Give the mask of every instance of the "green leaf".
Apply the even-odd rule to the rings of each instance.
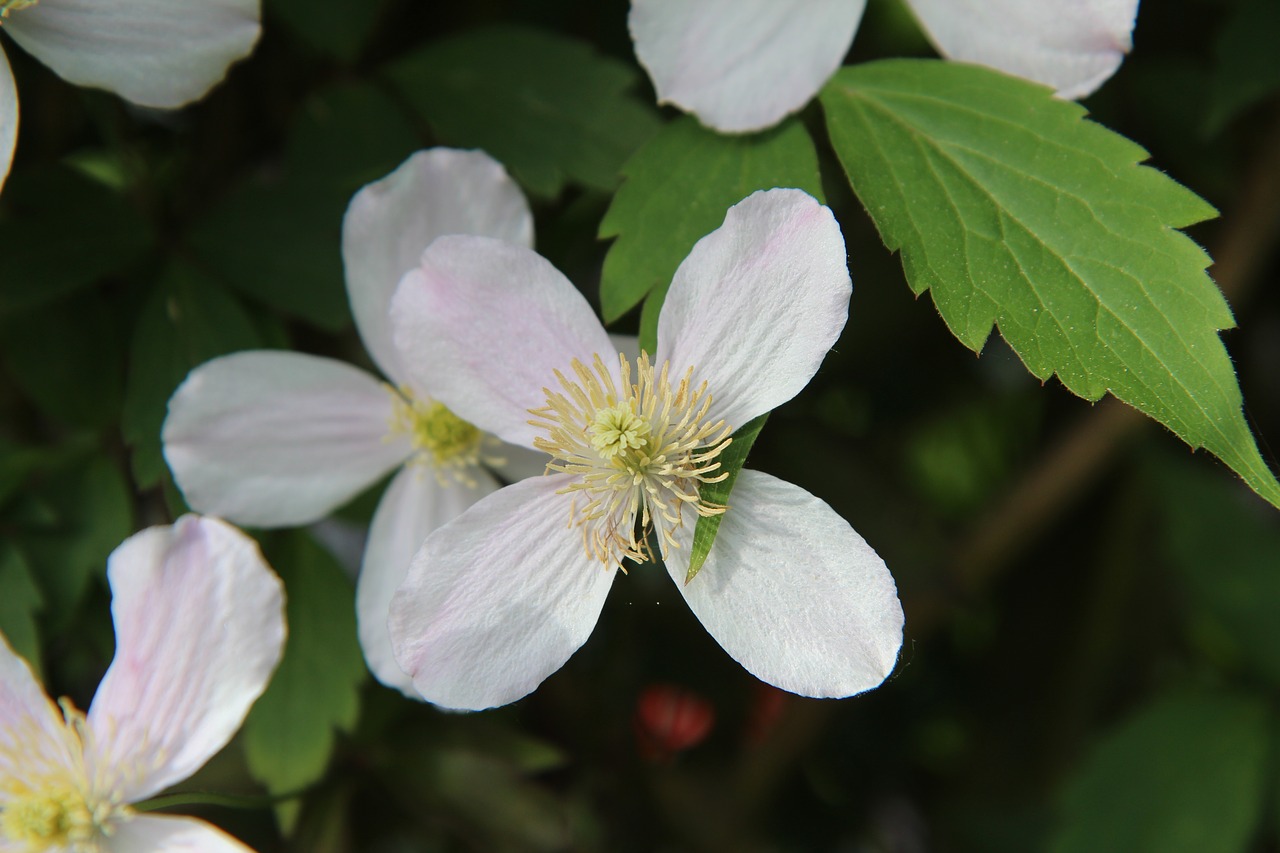
[[[6,637],[11,648],[29,662],[38,675],[40,674],[40,649],[35,618],[43,603],[43,598],[32,578],[30,566],[19,550],[10,544],[0,541],[0,632]]]
[[[341,222],[351,195],[365,183],[383,177],[417,147],[417,139],[403,111],[387,96],[369,86],[336,86],[320,93],[305,103],[289,136],[285,174],[244,183],[221,200],[188,236],[192,248],[222,283],[282,312],[331,331],[340,331],[351,323],[340,252]]]
[[[53,631],[59,634],[64,624],[75,617],[75,606],[94,576],[104,578],[108,555],[134,530],[132,492],[122,473],[111,458],[97,456],[54,472],[27,497],[29,501],[38,502],[40,512],[49,512],[52,517],[38,527],[22,531],[20,541],[47,604],[46,611],[54,622]]]
[[[139,487],[148,488],[159,480],[165,468],[159,438],[169,399],[191,369],[216,356],[261,345],[261,339],[247,314],[235,298],[195,268],[179,263],[169,269],[141,309],[134,332],[121,428],[124,438],[132,448],[132,470]]]
[[[357,58],[376,25],[385,3],[378,0],[364,0],[354,3],[344,0],[268,0],[266,13],[277,18],[291,31],[314,49],[348,63]]]
[[[654,108],[628,93],[640,80],[632,65],[601,55],[586,42],[526,28],[505,27],[483,29],[440,40],[387,67],[389,78],[446,145],[482,148],[501,162],[530,192],[549,197],[558,195],[568,180],[610,192],[617,184],[619,169],[634,150],[656,131],[659,124]]]
[[[841,70],[821,93],[832,142],[854,188],[890,249],[900,251],[909,284],[918,295],[928,289],[949,328],[967,347],[980,351],[995,324],[1034,375],[1043,380],[1055,374],[1071,392],[1093,401],[1109,392],[1164,424],[1194,447],[1207,447],[1271,502],[1280,507],[1280,485],[1261,457],[1241,411],[1242,401],[1231,362],[1217,332],[1234,324],[1225,300],[1204,271],[1209,261],[1201,249],[1177,230],[1215,215],[1208,204],[1155,169],[1138,164],[1148,156],[1140,146],[1085,119],[1081,106],[1054,98],[1047,88],[976,66],[929,60],[899,60],[870,63]]]
[[[329,763],[338,730],[350,731],[358,719],[359,689],[367,672],[357,639],[352,585],[333,558],[301,530],[274,536],[266,555],[286,584],[288,636],[284,657],[268,688],[250,712],[244,727],[245,754],[251,773],[273,793],[292,792],[321,779]],[[296,801],[278,813],[288,832],[297,815]]]
[[[95,283],[137,258],[151,244],[152,236],[148,225],[129,202],[116,192],[68,168],[58,167],[17,173],[6,183],[0,215],[0,315],[43,304]]]
[[[1140,711],[1119,728],[1105,737],[1066,785],[1062,801],[1062,823],[1050,847],[1051,853],[1094,853],[1098,851],[1124,851],[1128,853],[1238,853],[1247,850],[1261,813],[1271,735],[1266,704],[1252,697],[1224,694],[1167,696]]]
[[[744,465],[748,454],[768,417],[767,413],[750,421],[732,435],[732,442],[720,455],[721,472],[726,472],[730,475],[720,482],[703,485],[699,491],[700,498],[708,504],[730,506],[729,498],[738,473]],[[689,568],[685,580],[686,584],[693,580],[702,567],[714,543],[723,515],[698,516],[691,547]]]
[[[599,238],[617,237],[604,260],[600,290],[602,313],[609,324],[639,303],[652,289],[667,286],[679,265],[699,239],[722,225],[727,209],[757,190],[795,186],[823,199],[817,156],[812,140],[801,122],[794,119],[764,133],[747,136],[726,136],[704,129],[693,117],[684,117],[665,126],[626,162],[621,171],[625,178],[600,225]]]
[[[75,426],[98,428],[113,424],[118,418],[122,403],[125,367],[124,344],[117,304],[105,298],[100,292],[90,291],[0,319],[0,350],[11,374],[30,399],[50,418]]]
[[[1234,665],[1242,662],[1275,684],[1280,686],[1280,571],[1280,524],[1273,513],[1260,511],[1266,506],[1231,482],[1193,469],[1189,462],[1171,463],[1158,470],[1154,479],[1164,511],[1163,550],[1182,583],[1193,638],[1223,664]]]

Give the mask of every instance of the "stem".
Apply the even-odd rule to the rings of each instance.
[[[299,798],[305,793],[305,788],[277,795],[248,795],[222,794],[210,792],[180,792],[154,797],[132,806],[133,811],[145,812],[190,805],[212,805],[230,808],[245,809],[261,809],[270,807],[283,802]]]

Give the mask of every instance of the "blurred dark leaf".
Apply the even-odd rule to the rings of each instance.
[[[43,599],[31,576],[31,569],[20,551],[10,543],[0,542],[0,633],[4,634],[13,650],[26,659],[39,677],[41,670],[41,656],[35,616],[43,604]]]
[[[132,472],[140,488],[153,487],[163,473],[160,433],[170,396],[192,368],[219,355],[260,346],[262,342],[253,324],[239,302],[209,277],[179,262],[167,271],[142,308],[134,330],[121,429],[125,440],[132,446]]]
[[[1280,4],[1273,0],[1243,0],[1235,8],[1216,36],[1214,43],[1215,66],[1212,77],[1212,103],[1205,122],[1207,133],[1214,134],[1243,111],[1280,89],[1280,64],[1275,50],[1280,42]]]
[[[294,531],[274,536],[266,556],[286,584],[288,637],[283,659],[268,688],[249,713],[243,732],[249,770],[273,793],[293,792],[315,782],[325,774],[334,748],[337,730],[349,731],[359,718],[359,689],[367,671],[356,637],[354,590],[338,563],[304,531]],[[277,808],[282,827],[288,833],[297,817],[297,800]]]
[[[383,177],[412,152],[418,143],[405,117],[390,99],[370,87],[340,86],[323,91],[304,104],[289,139],[283,175],[250,180],[222,199],[190,235],[190,244],[222,282],[257,301],[330,331],[339,331],[351,323],[340,253],[341,222],[351,196],[362,184]]]
[[[268,16],[277,18],[300,39],[316,50],[348,63],[356,58],[372,32],[385,5],[385,0],[364,0],[354,3],[337,0],[268,0],[265,10]]]
[[[97,292],[87,292],[0,319],[0,345],[6,366],[24,391],[47,416],[70,425],[93,428],[104,427],[118,419],[123,397],[124,373],[124,342],[115,306]]]
[[[1221,664],[1235,667],[1242,663],[1273,683],[1280,686],[1280,525],[1267,507],[1221,472],[1202,471],[1171,461],[1156,472],[1155,481],[1164,512],[1162,547],[1183,585],[1193,638]]]
[[[93,576],[104,578],[108,555],[134,531],[132,492],[125,478],[113,461],[105,456],[97,456],[52,472],[25,499],[47,509],[52,515],[49,522],[22,531],[16,539],[24,550],[47,605],[46,610],[57,634],[76,615],[75,607]]]
[[[651,290],[667,288],[676,270],[697,241],[723,224],[727,209],[755,191],[777,187],[797,187],[822,200],[823,196],[816,152],[809,134],[801,123],[793,119],[770,131],[750,136],[725,136],[705,129],[691,116],[667,124],[622,166],[623,182],[599,227],[599,238],[617,237],[605,259],[600,288],[601,308],[606,323],[611,323],[639,303]],[[642,345],[654,352],[654,342],[642,336]]]
[[[69,168],[52,167],[40,170],[16,170],[5,185],[0,214],[0,316],[42,304],[92,284],[138,257],[153,241],[148,225],[128,201],[111,189]]]
[[[654,108],[628,92],[639,84],[638,72],[627,64],[599,54],[590,44],[566,37],[523,27],[487,28],[440,40],[388,66],[388,76],[446,145],[481,148],[499,160],[531,193],[551,197],[558,195],[568,180],[599,189],[611,190],[617,185],[622,164],[660,126]]]
[[[1054,853],[1239,853],[1247,848],[1261,814],[1271,740],[1271,720],[1265,703],[1252,697],[1221,693],[1200,695],[1182,694],[1164,697],[1142,709],[1102,739],[1067,784],[1062,799],[1062,823],[1049,849]]]

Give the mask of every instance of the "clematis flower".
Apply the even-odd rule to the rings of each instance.
[[[632,0],[628,24],[640,64],[648,71],[661,103],[670,103],[697,116],[707,126],[729,133],[765,129],[806,104],[843,62],[858,27],[867,0]],[[1072,99],[1088,96],[1116,71],[1129,49],[1139,0],[905,0],[940,54],[950,59],[981,64],[1055,87],[1060,97]]]
[[[425,698],[446,708],[479,709],[509,703],[529,693],[586,642],[623,559],[647,560],[657,549],[690,608],[726,651],[760,679],[793,692],[822,697],[848,696],[877,686],[894,666],[904,621],[892,576],[871,547],[821,499],[765,473],[741,470],[727,508],[702,500],[698,486],[721,478],[718,459],[734,430],[790,399],[809,382],[846,322],[851,287],[840,230],[829,210],[799,190],[777,189],[754,194],[729,210],[722,226],[698,242],[676,272],[660,315],[655,360],[618,354],[584,298],[556,269],[529,249],[479,237],[441,237],[402,281],[391,304],[394,334],[410,371],[457,414],[510,442],[550,454],[545,477],[526,479],[488,496],[425,539],[391,605],[390,626],[396,657]],[[699,575],[684,585],[696,518],[722,513],[718,537]]]
[[[188,514],[171,526],[149,528],[127,539],[109,556],[108,568],[117,653],[85,715],[64,698],[57,706],[45,695],[28,665],[0,638],[0,850],[25,853],[135,853],[176,850],[226,853],[249,850],[243,844],[202,821],[185,817],[139,814],[131,806],[190,776],[227,743],[266,686],[282,654],[285,637],[282,586],[250,538],[224,522]]]
[[[260,33],[260,0],[0,0],[0,31],[6,32],[22,47],[72,84],[107,89],[141,106],[174,109],[199,98],[223,78],[230,64],[250,53]],[[0,49],[0,188],[8,172],[16,142],[19,103],[7,60]]]
[[[482,234],[530,246],[533,220],[522,193],[499,164],[482,152],[438,148],[416,153],[389,176],[362,189],[352,200],[343,222],[342,247],[349,297],[358,332],[390,384],[342,361],[287,351],[249,351],[217,358],[195,369],[173,395],[162,433],[165,457],[190,507],[243,524],[268,527],[301,525],[317,521],[396,468],[400,468],[374,513],[363,558],[356,599],[361,645],[372,672],[385,684],[415,695],[393,658],[386,628],[387,607],[414,553],[428,533],[498,487],[490,467],[512,480],[541,470],[526,450],[508,447],[451,413],[407,367],[405,353],[393,342],[386,312],[395,286],[437,236],[453,233]]]

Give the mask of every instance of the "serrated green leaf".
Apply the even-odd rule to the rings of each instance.
[[[0,315],[43,304],[96,282],[138,257],[151,244],[152,236],[148,224],[122,195],[72,169],[60,167],[15,174],[6,184],[0,216]]]
[[[266,556],[286,584],[288,635],[284,657],[271,682],[246,719],[243,733],[247,762],[252,774],[274,794],[299,790],[322,777],[332,755],[337,730],[348,731],[356,724],[359,708],[359,689],[365,677],[365,665],[357,640],[352,586],[334,559],[302,530],[274,536]],[[296,807],[279,812],[287,832],[296,816]]]
[[[841,70],[821,93],[831,139],[853,187],[890,249],[900,251],[909,284],[917,294],[929,290],[948,327],[966,346],[979,351],[995,325],[1034,375],[1043,380],[1055,374],[1071,392],[1093,401],[1108,392],[1163,423],[1192,446],[1209,448],[1270,502],[1280,507],[1280,484],[1261,458],[1242,413],[1242,401],[1231,362],[1217,332],[1234,324],[1225,300],[1204,271],[1209,261],[1203,251],[1177,229],[1215,215],[1208,204],[1155,169],[1138,164],[1148,156],[1140,146],[1085,119],[1081,106],[1054,98],[1047,88],[976,66],[929,60],[897,60],[870,63]]]
[[[40,660],[40,650],[35,619],[37,611],[43,606],[43,598],[33,580],[30,567],[23,555],[11,544],[0,542],[0,633],[3,633],[12,649],[28,661],[37,674],[41,673]]]
[[[124,439],[132,448],[131,468],[139,487],[147,488],[159,481],[164,467],[159,436],[171,394],[193,368],[218,355],[261,346],[261,340],[252,321],[237,300],[199,271],[179,262],[169,269],[143,306],[134,329],[121,427]]]
[[[1184,589],[1191,631],[1223,664],[1243,665],[1280,686],[1280,541],[1280,522],[1252,495],[1230,482],[1192,469],[1186,462],[1174,465],[1172,461],[1157,471],[1154,479],[1164,514],[1161,544]]]
[[[1266,703],[1252,697],[1227,694],[1168,696],[1143,709],[1100,742],[1063,791],[1061,825],[1049,848],[1054,853],[1094,853],[1101,850],[1131,853],[1239,853],[1246,850],[1261,813],[1271,735]]]
[[[608,191],[616,186],[621,165],[660,126],[655,110],[628,92],[640,82],[637,72],[627,64],[602,55],[586,42],[528,28],[503,27],[482,29],[440,40],[388,66],[387,75],[446,145],[482,148],[501,162],[530,192],[549,197],[558,195],[569,180]]]
[[[737,476],[744,465],[748,454],[768,417],[767,413],[749,421],[732,435],[732,442],[719,456],[720,472],[729,474],[727,478],[717,483],[705,484],[698,490],[701,500],[712,505],[728,506],[731,492]],[[692,581],[702,568],[718,533],[723,515],[698,516],[690,552],[690,564],[684,583]]]
[[[722,224],[727,209],[757,190],[779,187],[798,187],[823,200],[816,150],[804,126],[795,119],[764,133],[747,136],[727,136],[704,129],[693,117],[685,117],[668,124],[632,156],[621,169],[625,178],[599,227],[599,238],[617,237],[605,258],[600,288],[602,312],[608,324],[642,301],[654,288],[666,286],[695,243]]]

